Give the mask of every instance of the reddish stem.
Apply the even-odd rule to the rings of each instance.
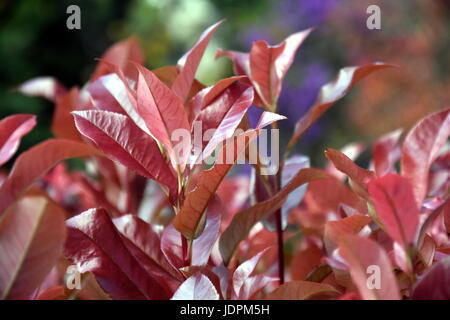
[[[278,262],[279,280],[281,286],[284,282],[284,254],[283,237],[282,222],[281,209],[280,209],[275,212],[276,219],[276,230],[277,234],[278,256]]]

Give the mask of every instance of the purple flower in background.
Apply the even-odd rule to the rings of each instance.
[[[287,27],[297,29],[302,29],[318,25],[323,22],[326,18],[334,9],[340,1],[338,0],[287,0],[280,3],[280,12],[283,17],[282,21]]]

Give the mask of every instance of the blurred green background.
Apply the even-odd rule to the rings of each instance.
[[[137,35],[144,49],[149,69],[172,64],[191,46],[206,27],[219,20],[226,19],[213,39],[201,64],[197,77],[206,84],[212,84],[222,77],[231,75],[231,63],[225,59],[213,60],[216,48],[249,51],[252,41],[263,39],[275,45],[291,33],[310,27],[317,28],[300,50],[295,63],[288,74],[280,101],[280,112],[291,119],[282,124],[283,134],[287,135],[299,117],[306,112],[314,101],[320,86],[332,79],[341,67],[379,60],[399,64],[401,69],[379,73],[366,80],[341,101],[303,138],[297,149],[313,157],[313,164],[319,165],[324,163],[323,151],[325,147],[339,148],[350,142],[363,141],[370,143],[378,136],[400,127],[408,128],[422,116],[450,104],[450,63],[449,59],[450,1],[444,0],[423,1],[419,0],[389,1],[343,0],[227,0],[145,0],[123,1],[91,0],[72,1],[60,0],[0,0],[0,118],[16,113],[32,113],[38,115],[38,126],[24,138],[20,151],[52,135],[49,129],[53,108],[53,104],[42,99],[26,97],[14,91],[14,87],[31,78],[46,75],[55,77],[68,87],[84,85],[95,66],[96,61],[111,44],[133,34]],[[66,7],[76,3],[81,9],[81,30],[68,30],[66,26]],[[381,7],[381,30],[366,29],[367,8],[372,3]]]

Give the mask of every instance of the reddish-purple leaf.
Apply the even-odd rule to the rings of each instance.
[[[200,61],[209,42],[216,30],[222,23],[224,21],[220,21],[211,26],[203,32],[199,39],[196,43],[183,57],[179,59],[178,64],[179,73],[176,78],[172,86],[172,89],[174,92],[180,99],[183,103],[185,101],[191,88],[191,86],[194,80],[197,69],[200,63]]]
[[[403,144],[401,158],[401,174],[409,180],[413,188],[415,200],[420,206],[428,192],[428,178],[430,166],[438,156],[440,151],[447,141],[450,135],[450,108],[428,116],[420,121],[409,133],[405,139]]]
[[[17,159],[8,177],[0,188],[0,217],[5,209],[10,205],[37,180],[60,161],[72,158],[84,157],[99,154],[96,150],[87,144],[69,140],[59,139],[49,139],[37,145],[20,155]]]
[[[113,299],[166,299],[170,297],[168,290],[153,277],[132,254],[124,243],[122,238],[104,209],[91,209],[67,220],[66,224],[68,232],[68,237],[65,246],[65,254],[72,262],[77,264],[78,271],[82,273],[87,272],[92,272],[100,285]]]
[[[447,256],[438,262],[428,270],[419,279],[414,288],[412,292],[411,298],[415,300],[450,300],[450,256]]]
[[[232,281],[233,295],[236,299],[240,299],[241,295],[241,291],[245,283],[251,276],[257,265],[261,259],[262,256],[266,253],[268,249],[265,249],[248,260],[240,264],[236,269],[233,274]]]
[[[348,90],[372,72],[387,68],[393,67],[393,65],[382,63],[375,63],[367,65],[342,68],[336,79],[332,82],[328,83],[321,88],[319,95],[315,103],[309,110],[296,124],[293,135],[288,144],[287,148],[291,149],[300,137],[338,100],[345,96]]]
[[[197,273],[185,280],[178,289],[175,293],[171,299],[174,300],[219,300],[219,295],[216,289],[212,283],[209,278],[201,273]]]
[[[265,299],[270,300],[305,300],[317,298],[322,298],[320,299],[329,298],[327,299],[336,297],[341,293],[333,287],[327,284],[313,282],[307,281],[291,281],[282,285],[266,296]]]
[[[124,238],[129,241],[124,241],[127,248],[146,270],[150,275],[161,283],[167,285],[174,292],[184,278],[180,272],[172,266],[162,251],[159,235],[152,229],[151,225],[134,215],[125,215],[113,220],[114,225]]]
[[[55,110],[52,121],[52,132],[56,138],[73,140],[78,141],[82,141],[81,135],[76,128],[71,112],[82,106],[79,95],[80,95],[78,88],[73,88],[68,92],[60,97],[57,101],[55,105]]]
[[[29,299],[53,267],[61,253],[65,238],[65,214],[63,210],[46,198],[37,196],[24,197],[8,210],[0,221],[0,299]]]
[[[45,98],[51,101],[56,102],[58,98],[66,93],[66,89],[59,81],[52,77],[38,77],[29,80],[19,86],[18,90],[22,93],[29,96],[36,96]]]
[[[240,212],[234,216],[232,221],[221,237],[219,243],[220,250],[225,264],[228,264],[235,250],[239,244],[248,234],[254,225],[281,207],[285,201],[290,192],[296,189],[303,184],[325,177],[321,171],[309,168],[306,168],[299,171],[294,178],[292,178],[288,184],[272,197],[249,208]]]
[[[349,266],[351,276],[353,281],[358,288],[363,299],[370,300],[400,300],[400,295],[397,283],[389,258],[383,249],[375,242],[369,239],[353,235],[347,235],[342,237],[339,247],[339,253],[345,259]]]
[[[179,269],[185,266],[182,244],[182,237],[181,233],[176,230],[173,224],[169,224],[163,229],[161,236],[161,249],[167,259],[170,263],[175,269]]]
[[[115,159],[127,167],[148,178],[153,179],[168,187],[170,195],[173,196],[177,194],[177,180],[170,168],[165,161],[155,140],[137,127],[129,118],[123,115],[106,111],[92,110],[74,112],[75,122],[79,131],[97,145],[101,150]]]
[[[7,162],[14,154],[17,150],[19,146],[22,137],[32,130],[36,124],[36,118],[34,115],[24,114],[17,114],[5,118],[0,121],[0,166]]]
[[[148,130],[152,136],[164,145],[168,151],[174,168],[180,166],[182,171],[187,160],[188,152],[185,152],[185,158],[179,159],[174,146],[174,134],[179,130],[184,130],[184,132],[190,132],[190,126],[182,103],[180,99],[162,82],[149,70],[136,64],[139,74],[137,88],[137,111],[144,121]],[[182,141],[184,150],[190,150],[191,140],[189,135]]]
[[[414,242],[419,222],[419,212],[409,181],[405,178],[396,174],[389,174],[382,177],[374,179],[369,183],[368,190],[376,210],[378,218],[382,223],[386,231],[392,239],[400,244],[406,249]]]
[[[398,129],[381,137],[381,138],[377,140],[373,148],[373,163],[375,171],[378,176],[382,176],[389,173],[395,173],[395,164],[398,160],[400,156],[400,149],[398,144],[402,133],[402,129]]]

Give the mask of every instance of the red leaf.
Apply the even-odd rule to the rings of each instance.
[[[0,121],[0,166],[7,162],[14,154],[17,150],[19,146],[22,137],[32,130],[36,124],[36,118],[34,115],[22,114],[17,114],[5,118]]]
[[[37,180],[45,174],[49,170],[59,162],[66,159],[84,157],[98,154],[98,151],[86,144],[74,141],[61,139],[49,139],[37,145],[20,155],[17,159],[8,177],[0,188],[0,217],[5,209],[10,205]]]
[[[192,239],[197,237],[202,231],[202,225],[201,225],[203,214],[216,191],[222,181],[242,153],[244,152],[251,140],[258,136],[262,127],[285,117],[265,111],[261,117],[260,123],[255,129],[249,130],[231,139],[220,151],[217,157],[218,160],[213,167],[200,173],[198,178],[198,182],[194,190],[189,193],[184,201],[181,209],[177,214],[174,220],[174,225],[178,231],[182,233],[188,238]]]
[[[328,221],[325,225],[324,238],[324,242],[326,250],[329,256],[330,256],[339,244],[339,238],[344,235],[357,234],[367,225],[372,221],[370,217],[360,214],[355,214],[355,215],[348,217],[335,221]]]
[[[369,192],[375,207],[377,214],[385,229],[392,239],[406,248],[414,242],[419,222],[419,211],[413,195],[411,186],[408,180],[396,174],[389,174],[373,180],[369,183]]]
[[[68,238],[65,245],[65,252],[67,257],[76,264],[80,273],[92,272],[100,285],[113,299],[166,299],[170,296],[165,286],[158,283],[155,279],[129,251],[107,213],[104,209],[91,209],[67,220],[66,224],[68,232]]]
[[[271,111],[274,111],[281,89],[283,79],[285,75],[292,63],[296,52],[299,47],[307,37],[312,30],[310,29],[296,33],[290,36],[284,41],[278,45],[274,46],[270,46],[264,41],[258,41],[253,43],[250,53],[250,78],[264,105],[262,106]]]
[[[198,116],[197,120],[201,122],[202,128],[202,132],[207,132],[207,130],[215,130],[211,138],[207,143],[203,151],[202,158],[206,159],[222,141],[232,137],[242,120],[246,112],[253,102],[253,88],[239,83],[237,83],[232,85],[212,104],[203,109]]]
[[[142,220],[136,216],[132,215],[125,215],[113,220],[114,225],[124,238],[129,241],[124,241],[127,248],[151,276],[161,283],[164,284],[174,291],[179,286],[180,282],[184,279],[181,273],[176,269],[172,265],[167,259],[161,249],[161,245],[159,235],[152,229],[151,225]]]
[[[402,132],[403,131],[399,129],[385,135],[378,139],[373,148],[373,162],[375,170],[377,176],[381,176],[390,173],[396,173],[395,164],[399,158],[400,154],[400,150],[398,145]]]
[[[220,251],[222,255],[224,263],[228,264],[234,252],[238,245],[248,234],[253,226],[258,222],[281,207],[285,201],[290,192],[296,189],[303,184],[322,178],[324,176],[321,171],[309,168],[306,168],[299,171],[295,177],[283,188],[276,194],[264,202],[260,202],[246,210],[240,212],[234,216],[232,221],[228,227],[223,233],[220,239],[219,244]]]
[[[319,95],[315,103],[309,110],[296,124],[293,135],[288,144],[287,148],[291,149],[300,137],[337,101],[343,97],[344,97],[348,90],[372,72],[387,68],[393,67],[393,65],[382,63],[375,63],[367,65],[351,67],[347,67],[340,70],[336,79],[332,82],[328,83],[321,88]]]
[[[216,289],[210,280],[204,275],[200,273],[196,273],[196,274],[190,277],[182,283],[171,299],[172,300],[219,300],[219,295]]]
[[[216,30],[222,23],[224,21],[220,21],[211,26],[203,32],[199,39],[193,47],[183,57],[179,59],[178,64],[179,73],[172,86],[172,89],[182,102],[186,100],[192,84],[194,80],[197,69],[200,63],[200,61],[209,42]]]
[[[115,159],[127,167],[148,178],[153,179],[168,187],[171,196],[175,196],[177,192],[177,180],[173,173],[165,161],[156,142],[149,136],[141,130],[126,116],[112,112],[95,110],[73,112],[78,129],[81,133],[95,143],[101,150]]]
[[[418,281],[415,286],[412,292],[411,298],[415,300],[450,300],[450,256],[447,256],[438,262],[428,270],[426,272]]]
[[[177,130],[185,130],[185,132],[190,132],[190,126],[182,103],[178,97],[162,82],[149,70],[141,66],[136,65],[139,72],[139,78],[137,88],[137,111],[144,121],[149,132],[154,137],[166,147],[168,151],[174,168],[180,166],[182,171],[190,153],[185,153],[185,158],[179,159],[173,144],[174,134]],[[189,134],[186,141],[183,140],[183,150],[190,150],[191,140]]]
[[[58,98],[66,93],[66,89],[59,81],[52,77],[38,77],[29,80],[19,86],[18,89],[20,93],[30,96],[36,96],[45,98],[51,101],[56,102]]]
[[[198,115],[200,111],[212,103],[216,99],[231,85],[237,81],[246,78],[243,76],[236,76],[234,77],[226,78],[218,81],[217,83],[212,86],[203,89],[196,94],[189,102],[189,123],[192,123]]]
[[[319,283],[307,281],[291,281],[282,285],[266,296],[265,299],[270,300],[305,300],[317,298],[332,298],[337,296],[341,293],[330,285]]]
[[[53,267],[62,251],[65,238],[65,229],[64,224],[65,214],[62,209],[44,197],[25,197],[7,211],[0,221],[0,299],[29,299]]]
[[[374,171],[366,170],[356,165],[353,161],[340,151],[333,149],[328,148],[325,152],[326,157],[331,161],[338,170],[346,174],[351,180],[351,185],[354,190],[360,195],[364,198],[367,198],[367,183],[375,176]]]
[[[109,73],[110,73],[110,67],[107,63],[113,64],[117,66],[120,70],[123,70],[124,74],[131,79],[137,80],[137,72],[133,65],[128,64],[130,61],[142,64],[144,63],[144,55],[136,37],[132,36],[132,37],[114,44],[103,55],[101,60],[91,78],[91,81],[94,81],[98,78]]]
[[[185,266],[181,237],[182,237],[181,233],[176,230],[173,224],[169,224],[163,229],[161,236],[161,249],[167,259],[175,269],[179,269]]]
[[[242,295],[241,291],[243,288],[245,283],[250,279],[251,275],[264,254],[266,253],[268,249],[265,249],[248,260],[239,265],[236,269],[233,274],[232,281],[233,295],[235,299],[242,299]]]
[[[351,277],[353,281],[357,286],[362,297],[367,300],[375,300],[379,299],[386,300],[400,300],[399,290],[396,279],[394,275],[392,267],[388,257],[384,250],[375,242],[369,239],[353,235],[348,235],[341,238],[339,249],[340,254],[346,261],[349,265]]]
[[[401,174],[409,180],[413,188],[415,200],[420,206],[428,191],[428,178],[430,166],[437,157],[442,148],[448,140],[450,133],[450,108],[428,116],[420,121],[408,134],[403,143],[401,159]]]

